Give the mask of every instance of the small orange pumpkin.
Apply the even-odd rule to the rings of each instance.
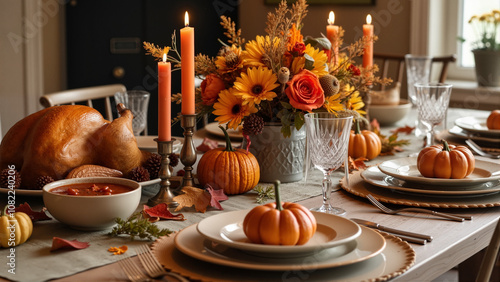
[[[375,132],[367,130],[360,130],[359,121],[360,120],[356,119],[355,124],[355,130],[351,130],[349,141],[348,154],[352,158],[356,159],[361,157],[370,160],[378,156],[381,152],[382,147],[381,140]]]
[[[500,110],[493,110],[488,117],[486,122],[488,130],[489,129],[500,129]]]
[[[218,126],[224,131],[226,142],[226,148],[218,148],[212,149],[205,153],[200,160],[197,169],[198,180],[203,187],[208,184],[215,189],[223,189],[224,193],[228,195],[242,194],[250,190],[257,185],[260,179],[260,168],[257,160],[254,155],[247,151],[242,149],[233,149],[231,143],[230,139],[225,129],[221,126]]]
[[[275,187],[275,192],[276,202],[255,207],[247,214],[243,222],[243,230],[248,239],[254,243],[274,245],[302,245],[308,242],[312,237],[316,231],[317,227],[317,223],[315,217],[308,209],[301,205],[296,203],[286,202],[281,203],[279,191],[279,186],[280,182],[276,180]]]
[[[417,158],[417,168],[423,177],[453,179],[461,179],[471,174],[475,166],[475,159],[471,151],[467,147],[450,145],[444,140],[442,140],[443,145],[436,145],[424,148],[419,154]]]

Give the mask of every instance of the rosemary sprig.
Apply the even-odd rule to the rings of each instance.
[[[142,217],[142,212],[137,212],[132,215],[129,219],[125,220],[118,218],[116,220],[117,226],[113,227],[112,231],[108,234],[112,236],[118,236],[122,234],[129,235],[133,241],[136,236],[142,239],[147,239],[151,241],[155,238],[171,234],[173,232],[168,229],[161,229],[156,225],[148,220]]]
[[[257,203],[259,204],[263,204],[266,200],[270,200],[275,199],[275,195],[274,188],[272,185],[267,187],[264,187],[260,185],[259,185],[254,188],[254,189],[257,193],[258,194],[256,200]]]

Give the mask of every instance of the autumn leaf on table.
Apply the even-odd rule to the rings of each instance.
[[[228,196],[224,194],[224,193],[223,189],[215,189],[209,185],[207,184],[205,190],[211,195],[210,206],[220,210],[223,210],[222,206],[220,205],[220,201],[223,201],[228,199]]]
[[[191,207],[194,205],[196,211],[204,213],[211,201],[211,197],[209,193],[203,189],[198,188],[189,186],[184,186],[181,191],[185,193],[174,197],[173,200],[179,204],[175,210],[176,212],[180,210],[185,207]]]
[[[412,133],[414,131],[415,127],[411,127],[407,125],[406,126],[397,128],[397,129],[390,131],[393,133],[406,133],[408,135]]]
[[[82,242],[78,241],[75,239],[70,241],[70,240],[63,239],[58,237],[53,237],[52,246],[50,250],[51,252],[60,249],[73,249],[75,250],[88,248],[91,245],[87,242]]]
[[[46,215],[48,214],[45,213],[45,209],[41,209],[43,210],[39,212],[33,211],[29,204],[26,201],[24,204],[20,204],[19,206],[15,208],[15,212],[21,212],[25,213],[31,218],[32,222],[39,221],[47,220],[51,220],[52,218]]]
[[[397,133],[393,133],[393,134],[388,137],[387,137],[383,135],[379,135],[382,143],[382,151],[380,155],[392,155],[397,152],[402,152],[403,150],[401,147],[405,145],[409,145],[410,144],[409,140],[406,139],[398,140],[398,135]]]
[[[378,119],[373,119],[370,124],[373,132],[374,132],[379,135],[380,135],[380,125],[378,121],[376,120]]]
[[[156,221],[160,219],[175,220],[181,221],[185,220],[184,215],[182,214],[177,214],[175,215],[171,213],[168,209],[168,205],[165,203],[161,203],[154,206],[155,207],[150,207],[146,205],[143,206],[143,214],[144,218],[153,219],[153,221]]]
[[[349,156],[349,171],[358,170],[363,170],[367,168],[367,166],[365,163],[368,159],[362,157],[355,159],[351,159],[353,158]]]

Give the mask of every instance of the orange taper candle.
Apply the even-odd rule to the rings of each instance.
[[[171,63],[167,61],[167,55],[165,52],[163,55],[163,61],[158,63],[158,141],[171,141]]]
[[[369,42],[364,46],[363,60],[362,64],[364,68],[368,68],[373,66],[373,39],[374,29],[372,23],[371,25],[372,18],[370,14],[368,14],[366,18],[367,23],[363,25],[363,35],[365,38],[369,38]]]
[[[334,64],[335,65],[337,64],[338,60],[338,51],[339,47],[338,44],[338,40],[339,26],[335,25],[334,26],[335,17],[334,12],[330,11],[328,20],[327,31],[327,37],[331,43],[332,47],[330,51],[333,52]],[[332,54],[330,54],[330,58],[332,58]]]
[[[185,17],[185,27],[180,30],[181,44],[181,85],[182,99],[181,114],[186,115],[195,115],[195,82],[194,39],[194,28],[189,26],[189,16],[186,10]]]

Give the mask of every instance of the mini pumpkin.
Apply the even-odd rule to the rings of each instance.
[[[493,110],[488,117],[487,120],[486,124],[488,129],[493,129],[495,130],[500,129],[500,110]]]
[[[367,130],[360,130],[359,121],[360,120],[356,119],[355,124],[355,130],[351,130],[349,141],[348,154],[351,157],[355,159],[360,158],[365,158],[370,160],[378,156],[381,152],[382,147],[381,140],[375,132]]]
[[[442,140],[442,145],[436,145],[424,148],[420,152],[417,158],[417,168],[422,175],[422,176],[432,178],[461,179],[471,174],[475,166],[475,159],[473,154],[467,147],[450,145],[444,140]]]
[[[260,168],[257,160],[254,155],[247,151],[242,149],[233,149],[231,143],[230,139],[225,129],[221,126],[218,126],[224,131],[226,142],[226,148],[217,148],[207,151],[200,160],[197,169],[197,174],[199,182],[203,187],[208,184],[215,189],[222,189],[226,195],[232,195],[245,193],[257,185],[260,179]]]
[[[8,248],[12,247],[17,246],[25,242],[29,239],[31,235],[33,230],[33,226],[32,222],[30,218],[26,213],[20,212],[16,212],[7,214],[7,206],[3,209],[3,213],[0,218],[0,246],[4,248]]]
[[[301,205],[296,203],[286,202],[281,203],[279,191],[279,186],[280,182],[276,180],[275,187],[275,192],[276,202],[258,206],[252,209],[246,216],[243,222],[243,229],[245,234],[250,241],[258,244],[281,245],[302,245],[308,242],[312,237],[316,231],[317,227],[317,223],[315,217],[308,209]]]

